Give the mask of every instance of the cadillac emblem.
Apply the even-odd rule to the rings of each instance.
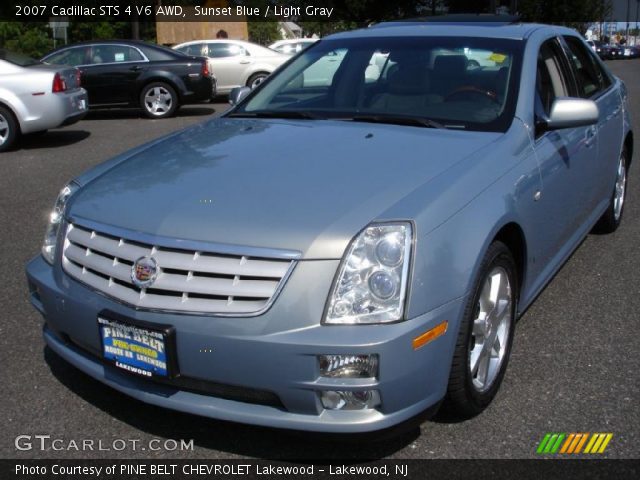
[[[145,256],[137,259],[134,263],[131,270],[131,281],[137,286],[141,288],[148,288],[155,282],[158,272],[158,266],[156,261],[153,257]]]

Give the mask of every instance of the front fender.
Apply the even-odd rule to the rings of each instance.
[[[456,182],[452,181],[447,193],[438,195],[422,213],[416,216],[418,235],[416,241],[407,317],[415,317],[468,294],[478,273],[482,259],[489,246],[501,229],[507,224],[514,223],[520,227],[526,240],[532,237],[527,220],[535,206],[534,196],[540,187],[539,169],[527,138],[523,131],[523,136],[494,149],[490,152],[482,152],[482,158],[472,158],[461,167],[466,172]],[[464,205],[433,229],[429,229],[429,222],[436,212],[454,208],[456,200]],[[524,270],[527,274],[527,263],[525,259]],[[483,182],[489,183],[486,187],[482,187]],[[475,182],[477,189],[471,188]]]

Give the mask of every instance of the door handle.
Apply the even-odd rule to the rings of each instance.
[[[585,145],[588,149],[594,145],[596,137],[597,129],[595,125],[590,125],[585,131]]]
[[[242,60],[238,63],[243,64],[250,64],[251,62],[252,61],[248,59],[246,60]]]
[[[133,66],[129,68],[130,71],[134,71],[134,72],[142,70],[143,69],[139,66]]]

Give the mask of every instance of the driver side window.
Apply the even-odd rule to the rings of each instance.
[[[556,39],[552,39],[545,42],[541,47],[538,56],[537,65],[536,88],[535,111],[536,120],[547,117],[550,113],[553,102],[556,98],[570,95],[569,90],[568,76],[561,48]]]

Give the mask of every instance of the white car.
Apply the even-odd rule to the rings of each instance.
[[[87,93],[80,85],[80,72],[75,68],[47,65],[23,55],[0,49],[0,151],[5,151],[13,146],[21,134],[41,132],[53,128],[74,123],[82,118],[87,112]]]
[[[291,57],[253,43],[239,40],[220,39],[218,40],[204,40],[192,41],[173,46],[174,49],[190,55],[204,56],[210,58],[209,65],[217,79],[217,91],[221,94],[227,94],[236,87],[247,86],[253,88],[258,85],[273,71],[288,60]]]
[[[296,39],[292,39],[280,40],[270,45],[269,44],[269,48],[283,54],[292,55],[300,52],[313,44],[318,41],[318,39],[306,38],[298,38]]]

